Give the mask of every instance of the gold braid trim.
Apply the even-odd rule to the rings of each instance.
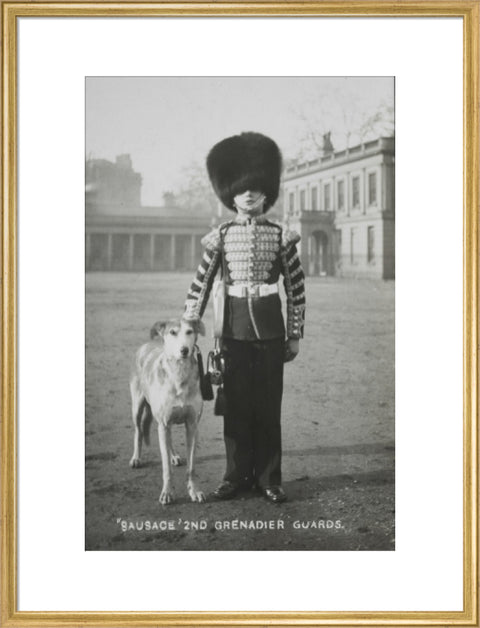
[[[282,244],[287,251],[293,244],[295,244],[300,241],[301,237],[296,231],[290,230],[284,230],[282,234]]]
[[[200,311],[202,307],[204,298],[208,287],[210,278],[215,268],[217,260],[220,254],[220,250],[215,250],[212,255],[211,262],[208,268],[205,273],[202,284],[201,289],[199,293],[195,303],[192,303],[193,299],[188,299],[186,304],[188,315],[187,313],[188,318],[200,318]]]
[[[293,330],[293,317],[294,313],[293,304],[293,293],[291,285],[291,281],[289,269],[286,257],[287,251],[285,247],[281,247],[281,256],[282,262],[284,269],[284,273],[286,293],[287,303],[287,337],[291,337]]]

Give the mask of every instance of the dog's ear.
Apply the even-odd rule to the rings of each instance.
[[[196,321],[195,322],[195,329],[196,333],[202,336],[205,336],[206,332],[206,329],[204,324],[203,321],[199,320],[198,320]]]
[[[191,318],[182,317],[182,320],[191,326],[196,334],[198,335],[205,336],[206,332],[206,329],[204,324],[200,319],[196,318],[195,319]]]
[[[166,327],[167,323],[163,322],[157,321],[153,326],[150,331],[150,338],[153,339],[159,338],[163,337]]]

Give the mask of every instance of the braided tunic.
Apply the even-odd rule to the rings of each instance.
[[[190,318],[202,318],[215,276],[221,268],[225,273],[226,286],[242,285],[251,288],[263,284],[276,284],[282,274],[286,297],[287,324],[285,329],[279,293],[262,296],[226,296],[226,302],[223,337],[241,340],[266,340],[284,337],[295,338],[303,337],[305,306],[304,275],[295,244],[301,239],[297,233],[283,229],[277,224],[268,220],[263,216],[243,219],[240,215],[234,220],[224,223],[201,239],[205,249],[194,279],[187,295],[185,317]]]

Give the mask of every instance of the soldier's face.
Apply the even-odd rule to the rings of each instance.
[[[240,194],[239,194],[234,197],[234,202],[239,214],[256,215],[263,213],[263,207],[265,200],[265,195],[261,192],[257,190],[248,190]]]

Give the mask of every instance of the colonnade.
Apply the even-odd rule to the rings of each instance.
[[[127,271],[138,270],[150,271],[161,270],[181,270],[194,269],[200,260],[201,252],[200,240],[203,234],[161,233],[129,233],[118,231],[89,231],[86,235],[85,252],[86,270],[102,270],[106,271],[123,270]]]

